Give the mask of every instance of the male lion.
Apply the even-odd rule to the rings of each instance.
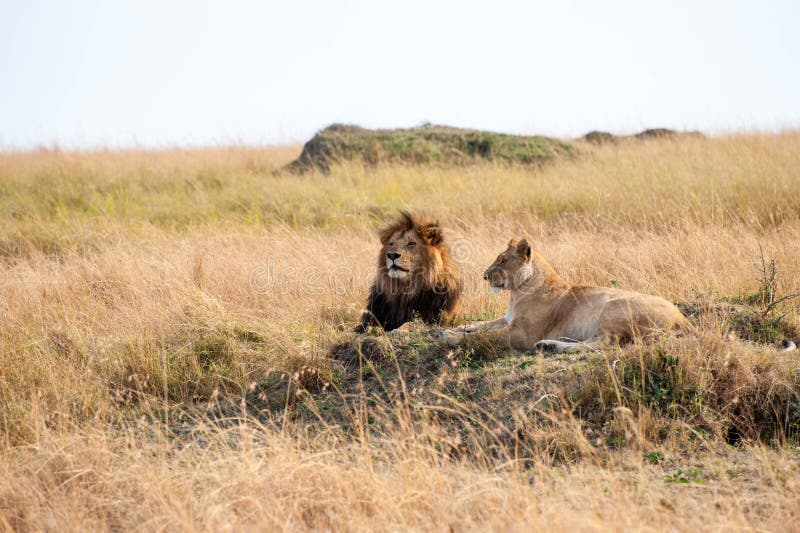
[[[382,246],[378,258],[377,274],[367,301],[367,308],[356,331],[363,332],[371,326],[378,326],[388,331],[398,328],[418,314],[425,323],[436,324],[452,320],[461,294],[461,286],[454,263],[444,240],[439,222],[403,211],[397,220],[380,230],[379,235]]]
[[[615,341],[620,342],[632,340],[635,336],[647,336],[659,332],[674,330],[693,331],[693,327],[675,305],[660,297],[610,288],[570,285],[560,277],[546,259],[523,239],[517,243],[512,239],[506,249],[483,274],[493,292],[503,289],[510,291],[510,299],[505,316],[495,320],[442,331],[442,341],[450,345],[457,345],[469,335],[482,331],[487,336],[519,349],[533,349],[569,353]]]

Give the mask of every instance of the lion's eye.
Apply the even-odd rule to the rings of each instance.
[[[499,262],[499,265],[503,265],[505,263],[505,259],[501,259]]]
[[[416,244],[416,243],[412,241],[408,243],[407,243],[406,247],[411,248],[417,245]]]
[[[391,240],[388,244],[388,246],[394,246],[394,242],[392,241]]]

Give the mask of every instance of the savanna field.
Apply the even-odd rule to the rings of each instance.
[[[272,173],[298,156],[300,147],[0,153],[0,531],[196,530],[388,530],[395,531],[672,529],[677,530],[798,530],[800,522],[800,352],[779,351],[783,339],[800,340],[800,237],[800,132],[620,141],[603,145],[576,142],[581,155],[561,155],[540,167],[487,163],[465,166],[347,163],[297,176]],[[447,350],[436,341],[436,330],[415,323],[409,336],[352,334],[366,300],[380,246],[375,231],[401,209],[429,213],[441,219],[465,283],[462,322],[495,318],[504,313],[507,295],[490,295],[481,274],[511,238],[527,237],[568,281],[644,291],[677,302],[699,328],[699,333],[579,354],[554,356],[498,349],[490,344]]]

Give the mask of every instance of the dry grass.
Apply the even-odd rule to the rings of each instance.
[[[464,412],[447,420],[406,402],[379,405],[388,418],[378,421],[359,398],[336,402],[336,396],[358,390],[353,367],[327,358],[333,346],[348,342],[370,281],[377,246],[373,230],[398,207],[431,211],[444,220],[467,279],[466,320],[501,315],[505,301],[486,294],[478,275],[509,238],[527,235],[569,280],[649,291],[677,301],[707,301],[759,292],[760,247],[777,263],[781,294],[800,291],[800,134],[791,133],[654,141],[585,148],[589,156],[533,170],[495,165],[455,169],[395,166],[366,170],[356,165],[335,168],[329,176],[271,177],[299,150],[238,148],[189,151],[0,154],[0,529],[394,529],[602,529],[611,528],[790,529],[798,520],[800,477],[796,421],[800,420],[800,358],[743,342],[721,342],[726,323],[707,316],[701,338],[660,345],[677,363],[659,366],[645,357],[656,348],[635,346],[609,351],[597,360],[547,362],[524,354],[502,354],[499,362],[450,368],[432,351],[431,379],[420,378],[425,406],[439,393]],[[278,371],[290,374],[311,368],[332,387],[261,414],[258,394]],[[523,410],[527,439],[524,454],[484,420],[491,401]],[[797,301],[787,301],[775,313],[799,328]],[[646,387],[663,377],[672,389],[667,403]],[[744,439],[736,448],[725,443],[732,420]],[[570,401],[543,408],[539,397],[550,392]]]
[[[407,438],[369,444],[309,443],[286,437],[273,428],[245,426],[229,430],[201,430],[196,445],[180,447],[161,434],[144,437],[134,429],[123,434],[94,431],[42,438],[35,447],[2,452],[0,491],[4,523],[16,529],[101,529],[238,530],[244,529],[429,530],[567,530],[648,529],[783,530],[795,523],[800,502],[797,458],[763,448],[730,449],[711,456],[666,457],[661,465],[652,465],[636,452],[613,453],[607,460],[585,461],[560,469],[543,462],[522,470],[513,464],[491,469],[448,460]]]

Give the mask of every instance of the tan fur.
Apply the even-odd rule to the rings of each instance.
[[[431,324],[448,323],[456,313],[462,287],[457,276],[457,270],[445,241],[439,222],[423,216],[402,212],[399,218],[379,231],[379,235],[382,245],[378,258],[376,278],[367,301],[367,308],[356,331],[363,331],[370,326],[378,326],[388,330],[396,329],[416,316]]]
[[[611,288],[580,286],[571,285],[561,278],[546,259],[523,239],[518,243],[512,240],[506,249],[485,272],[484,277],[493,288],[509,290],[511,294],[506,316],[499,319],[443,331],[441,340],[450,345],[457,345],[470,335],[481,333],[519,349],[544,349],[559,352],[573,352],[611,342],[620,342],[673,330],[692,331],[693,327],[674,305],[661,297]]]

